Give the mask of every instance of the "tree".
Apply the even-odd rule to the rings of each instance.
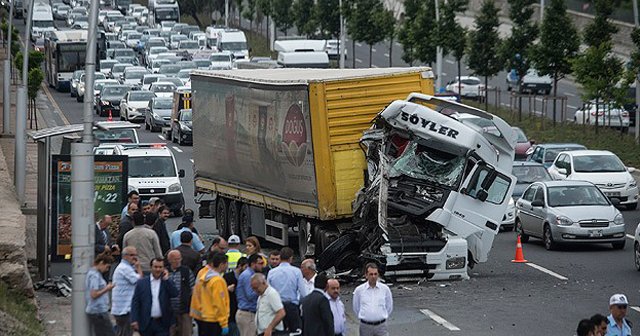
[[[293,0],[271,0],[272,6],[271,14],[276,28],[286,35],[288,30],[293,26],[294,21],[294,17],[291,9],[293,4]]]
[[[315,19],[313,14],[314,10],[314,0],[295,0],[293,4],[292,13],[295,19],[294,20],[296,28],[299,34],[308,36],[313,34],[316,32],[316,28]]]
[[[30,51],[29,54],[28,68],[28,72],[34,69],[40,69],[43,61],[44,61],[44,53],[37,51]],[[19,51],[16,55],[14,59],[14,66],[18,69],[22,69],[23,61],[23,57],[22,52]],[[20,77],[22,75],[22,71],[18,71]]]
[[[390,39],[389,40],[389,51],[388,55],[389,63],[389,67],[393,67],[393,46],[395,38],[398,34],[398,30],[397,21],[394,14],[392,10],[386,10],[385,9],[386,13],[383,17],[383,25],[387,34],[386,38]]]
[[[503,43],[501,52],[503,59],[507,60],[506,67],[506,71],[514,71],[517,79],[517,87],[520,91],[522,81],[530,67],[532,51],[534,47],[533,42],[537,39],[538,31],[536,24],[532,22],[531,18],[534,11],[532,6],[537,0],[507,0],[510,6],[509,17],[513,23],[511,35]],[[522,97],[518,97],[518,119],[522,120]]]
[[[405,0],[404,4],[405,6],[405,12],[398,30],[398,40],[402,45],[403,51],[402,60],[412,66],[413,66],[413,62],[417,60],[418,57],[415,50],[417,23],[417,18],[424,9],[424,1],[420,0]]]
[[[269,17],[271,16],[272,10],[272,5],[271,0],[256,0],[256,2],[257,10],[267,19],[266,32],[267,41],[270,41],[269,22]]]
[[[578,34],[576,29],[566,12],[566,8],[564,0],[552,0],[546,9],[540,30],[540,41],[533,50],[533,61],[537,70],[540,75],[549,75],[553,80],[553,96],[557,98],[557,93],[558,81],[572,73],[571,61],[577,54],[580,42]],[[556,118],[556,104],[554,99],[553,106],[553,119],[555,124]]]
[[[37,94],[41,86],[41,84],[44,78],[44,74],[40,68],[36,67],[31,69],[28,74],[27,90],[29,105],[28,103],[29,114],[29,118],[31,121],[36,120],[36,128],[37,130],[36,103]]]
[[[431,65],[436,59],[438,40],[438,36],[437,31],[438,27],[435,18],[435,2],[430,0],[424,3],[423,8],[418,14],[416,18],[416,23],[414,33],[414,37],[415,49],[414,53],[421,62]]]
[[[498,18],[498,11],[493,0],[484,0],[479,14],[476,18],[476,29],[470,33],[470,39],[468,57],[468,65],[477,75],[485,77],[485,109],[488,109],[488,78],[494,76],[499,72],[503,65],[498,53],[501,41],[498,34],[499,21]]]
[[[468,1],[466,0],[452,0],[444,4],[441,11],[442,13],[439,23],[438,30],[439,45],[442,46],[444,54],[450,54],[457,60],[457,77],[461,78],[461,62],[463,57],[464,57],[467,39],[467,32],[456,20],[456,13],[465,11]],[[461,82],[459,81],[458,92],[461,92]]]
[[[369,67],[372,67],[372,50],[374,45],[382,41],[391,34],[389,30],[394,28],[389,19],[389,14],[393,18],[387,9],[385,9],[383,3],[379,0],[355,0],[357,8],[353,16],[355,19],[353,22],[356,34],[354,35],[354,29],[349,29],[352,35],[352,39],[363,42],[369,45]]]
[[[612,35],[618,31],[617,27],[611,22],[609,18],[612,14],[614,9],[614,4],[609,0],[594,0],[595,15],[593,20],[584,28],[584,43],[588,46],[598,46],[611,40]]]
[[[247,1],[247,5],[244,9],[242,13],[242,16],[246,19],[250,21],[250,30],[254,29],[253,28],[253,23],[255,18],[256,12],[256,0],[245,0]]]
[[[340,27],[340,13],[342,9],[339,6],[339,0],[324,0],[320,1],[317,1],[314,7],[314,17],[318,27],[317,27],[320,33],[320,37],[324,39],[337,38],[339,41]]]
[[[366,14],[365,10],[360,10],[360,8],[366,8],[366,7],[362,0],[343,0],[343,8],[345,15],[346,19],[346,23],[347,29],[351,38],[352,44],[353,55],[352,60],[352,67],[355,68],[356,66],[356,51],[355,47],[356,41],[362,41],[365,33],[362,31],[360,22]]]
[[[183,14],[187,14],[191,16],[199,27],[204,27],[198,16],[198,14],[202,12],[202,9],[209,3],[204,0],[180,0],[180,9]],[[221,11],[224,12],[224,9]]]

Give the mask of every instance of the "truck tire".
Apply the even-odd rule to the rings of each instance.
[[[317,265],[319,271],[323,271],[335,266],[336,273],[339,273],[351,270],[358,266],[358,257],[360,249],[357,243],[357,234],[353,232],[347,233],[341,236],[330,245],[318,256]]]
[[[308,252],[308,248],[310,228],[310,224],[305,218],[300,218],[298,221],[298,246],[300,258],[303,259],[307,256]]]
[[[229,235],[240,235],[239,214],[240,208],[243,203],[233,200],[228,202],[228,208],[227,213],[228,221]]]
[[[223,197],[218,197],[216,201],[216,223],[219,231],[219,235],[225,237],[229,237],[229,228],[228,215],[227,211],[228,203]]]
[[[250,209],[248,204],[243,204],[241,207],[239,217],[239,230],[241,239],[245,240],[252,235],[251,222],[251,216]]]

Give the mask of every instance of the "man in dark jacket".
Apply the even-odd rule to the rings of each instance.
[[[328,280],[327,276],[323,273],[321,273],[316,276],[314,284],[315,289],[301,300],[301,306],[303,326],[303,336],[334,336],[334,325],[333,316],[328,299],[327,298],[324,293]]]
[[[143,278],[137,282],[132,300],[131,313],[131,325],[133,330],[138,332],[143,336],[168,336],[170,328],[175,322],[174,316],[171,304],[171,299],[178,296],[177,290],[169,278],[164,266],[164,260],[159,258],[154,258],[151,262],[151,275]]]
[[[118,236],[117,241],[118,246],[123,247],[123,239],[125,234],[131,230],[134,226],[133,214],[138,211],[138,204],[133,202],[126,207],[127,211],[126,215],[121,220],[119,226],[119,232]]]
[[[176,319],[176,325],[172,327],[171,336],[191,336],[193,333],[192,320],[189,315],[192,290],[195,284],[195,277],[191,270],[185,266],[181,265],[182,261],[182,257],[180,252],[176,250],[170,250],[167,256],[168,264],[169,277],[173,282],[174,286],[178,289],[178,297],[172,299],[172,306]]]
[[[180,234],[180,238],[181,244],[175,249],[180,252],[182,257],[182,265],[186,266],[196,275],[202,266],[200,261],[202,256],[191,247],[193,236],[190,232],[185,231]]]
[[[170,248],[170,244],[169,235],[167,230],[165,221],[169,218],[170,214],[169,208],[165,206],[161,206],[158,210],[158,219],[154,224],[153,229],[157,234],[160,242],[160,246],[163,254],[165,257]]]

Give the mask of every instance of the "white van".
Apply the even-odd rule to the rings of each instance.
[[[217,46],[218,51],[221,52],[227,51],[232,53],[235,59],[249,59],[249,54],[246,36],[242,31],[235,29],[227,29],[218,33]]]
[[[227,27],[219,25],[214,25],[216,26],[210,26],[206,28],[205,32],[206,40],[206,44],[207,48],[214,50],[217,50],[217,42],[219,33],[222,32],[227,29]]]
[[[53,12],[51,7],[48,3],[44,2],[37,2],[34,3],[32,19],[31,39],[34,41],[39,38],[44,36],[45,32],[50,32],[55,31],[55,27],[54,23]]]
[[[281,52],[278,54],[277,63],[285,68],[329,68],[329,58],[327,52]]]
[[[165,144],[121,144],[115,147],[113,153],[116,155],[128,155],[128,179],[129,191],[133,190],[137,190],[142,200],[147,200],[153,197],[160,197],[171,210],[175,216],[181,215],[184,207],[184,202],[183,189],[181,185],[180,179],[186,175],[183,169],[178,170],[177,164],[172,152]]]
[[[326,52],[326,40],[295,39],[289,39],[287,40],[278,40],[274,42],[274,50],[277,52],[306,52],[310,51],[321,52]]]

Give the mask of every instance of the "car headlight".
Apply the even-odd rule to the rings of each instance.
[[[100,101],[100,103],[101,105],[106,106],[110,105],[110,102],[108,101]]]
[[[569,226],[573,224],[573,221],[567,217],[563,216],[558,216],[557,215],[556,220],[557,225]]]
[[[152,112],[152,117],[155,119],[161,119],[159,115],[158,115],[154,112]]]
[[[622,214],[618,213],[615,217],[614,220],[614,224],[617,225],[624,225],[624,219],[622,215]]]
[[[633,188],[637,186],[637,182],[634,180],[630,182],[628,186],[628,188]]]
[[[179,192],[181,189],[181,185],[179,183],[175,183],[171,185],[170,185],[168,189],[168,192]]]

